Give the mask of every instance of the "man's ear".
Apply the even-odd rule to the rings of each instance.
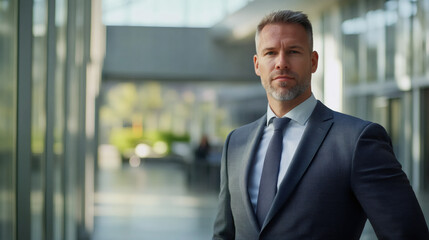
[[[255,72],[257,76],[260,76],[259,66],[258,57],[256,53],[253,58]]]
[[[313,51],[311,56],[311,60],[312,68],[311,66],[312,73],[316,72],[318,65],[318,59],[319,57],[317,51]]]

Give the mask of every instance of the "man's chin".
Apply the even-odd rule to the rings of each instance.
[[[284,93],[286,92],[278,93],[280,92],[275,92],[271,93],[271,96],[275,99],[279,101],[289,101],[294,99],[298,96],[297,95],[292,93],[288,91],[288,92]]]

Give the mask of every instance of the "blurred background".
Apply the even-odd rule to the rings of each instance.
[[[100,0],[0,0],[0,240],[45,240],[176,239],[191,240],[210,239],[216,211],[219,186],[219,168],[223,142],[232,129],[259,118],[266,110],[267,103],[265,93],[253,69],[254,37],[256,25],[265,14],[278,9],[301,10],[308,14],[314,29],[315,49],[320,53],[319,67],[312,80],[313,92],[317,98],[333,109],[382,124],[390,134],[396,154],[411,182],[427,219],[429,215],[429,70],[429,0]],[[368,222],[361,239],[376,239]]]

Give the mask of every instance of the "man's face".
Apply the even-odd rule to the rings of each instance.
[[[310,48],[309,38],[304,28],[298,24],[289,24],[280,23],[276,24],[269,24],[264,27],[259,35],[259,40],[257,43],[257,53],[254,57],[254,65],[256,74],[260,76],[262,84],[266,91],[269,100],[287,101],[292,100],[304,94],[310,96],[311,92],[311,74],[315,72],[317,68],[318,58],[317,52],[312,52]]]

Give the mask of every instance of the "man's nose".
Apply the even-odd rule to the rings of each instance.
[[[283,53],[278,54],[276,61],[276,65],[275,68],[278,69],[287,69],[289,68],[289,64],[286,54],[282,52]]]

